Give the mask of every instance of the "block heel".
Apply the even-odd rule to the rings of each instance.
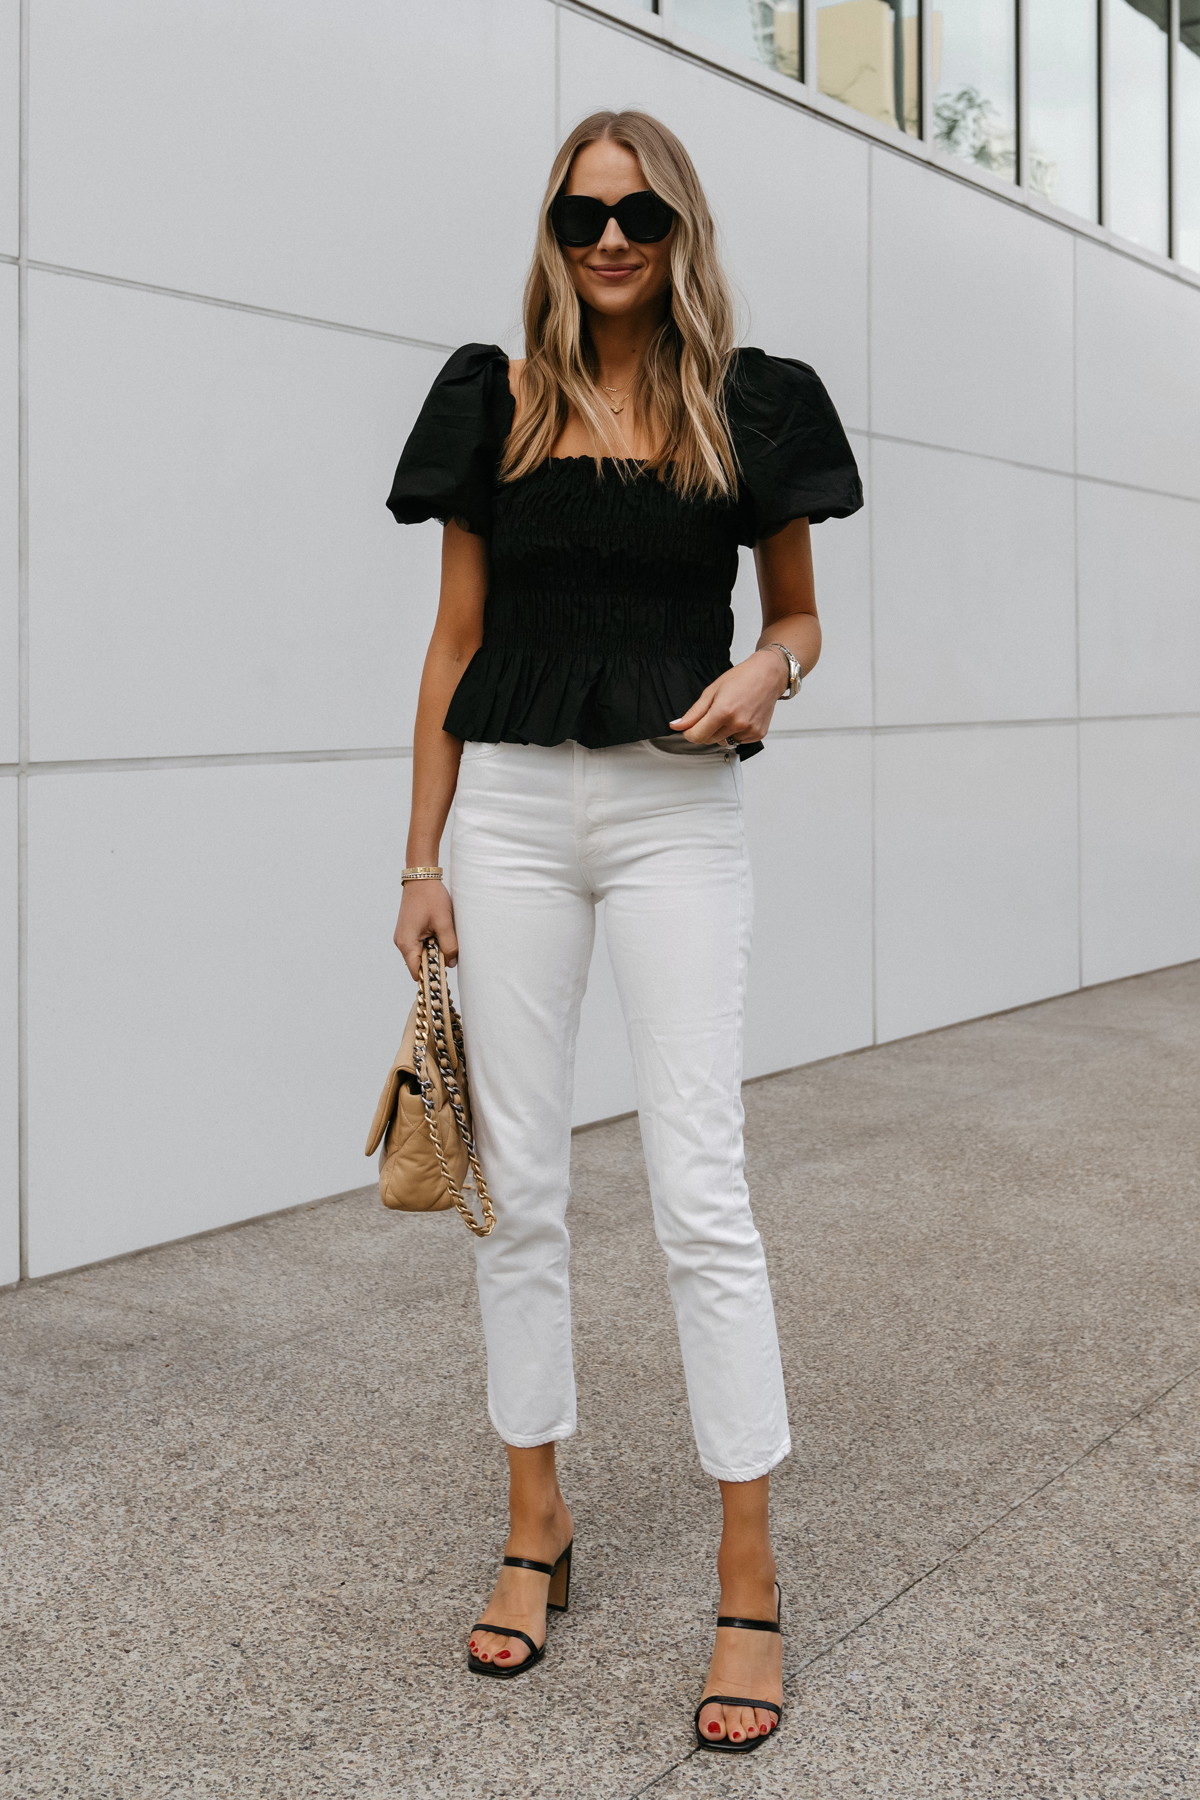
[[[552,1569],[547,1599],[547,1610],[566,1613],[569,1609],[569,1599],[571,1575],[571,1564],[573,1544],[573,1539]],[[545,1569],[547,1565],[526,1565]]]

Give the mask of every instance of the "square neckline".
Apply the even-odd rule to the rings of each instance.
[[[652,459],[604,455],[599,460],[603,463],[613,463],[626,462],[641,470],[654,466]],[[506,380],[513,409],[512,417],[506,437],[511,434],[516,415],[517,397],[511,386],[510,372],[514,358],[505,354]],[[549,455],[546,459],[547,463],[596,462],[596,457],[586,453],[564,456]]]

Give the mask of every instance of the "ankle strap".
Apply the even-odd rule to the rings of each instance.
[[[554,1574],[556,1565],[544,1562],[509,1556],[503,1556],[502,1561],[503,1566],[512,1566],[530,1569],[550,1575]]]
[[[775,1621],[755,1620],[726,1616],[718,1616],[716,1623],[718,1627],[759,1630],[781,1634],[781,1626]]]

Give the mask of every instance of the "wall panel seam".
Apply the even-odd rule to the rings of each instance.
[[[1077,482],[1177,501],[1193,505],[1200,505],[1200,496],[1189,494],[1087,473],[1080,470],[1075,477]]]
[[[1097,0],[1098,10],[1097,54],[1098,148],[1098,208],[1100,224],[1106,227],[1111,209],[1109,197],[1110,181],[1109,133],[1110,113],[1108,102],[1110,73],[1109,59],[1108,0]]]
[[[28,1002],[28,791],[29,715],[29,565],[28,248],[29,37],[31,0],[21,0],[19,19],[18,218],[18,496],[18,746],[17,791],[17,1101],[18,1221],[18,1279],[29,1279]]]
[[[1078,447],[1078,398],[1079,392],[1078,369],[1079,334],[1078,327],[1078,248],[1076,244],[1072,257],[1072,457],[1075,476],[1072,486],[1073,619],[1075,702],[1077,718],[1081,713],[1081,636]],[[1075,734],[1076,840],[1076,891],[1078,984],[1081,989],[1084,983],[1083,918],[1081,726],[1077,722]]]
[[[946,443],[879,431],[871,428],[847,425],[847,432],[872,440],[974,459],[1055,477],[1067,481],[1071,480],[1200,505],[1200,496],[1089,473],[1073,468],[1057,467]]]
[[[869,695],[871,727],[870,756],[870,941],[871,1043],[878,1043],[878,994],[877,763],[875,727],[877,720],[875,581],[875,541],[873,496],[874,480],[873,451],[873,302],[874,180],[875,154],[873,148],[868,150],[866,184],[866,395],[868,428],[867,451],[868,482],[867,503]]]
[[[280,321],[365,337],[446,354],[458,346],[432,340],[260,305],[49,262],[30,260],[24,265],[30,270],[238,312]]]
[[[1179,127],[1179,62],[1181,15],[1180,0],[1168,0],[1168,161],[1168,255],[1177,258],[1179,246],[1181,133]]]
[[[41,759],[22,765],[29,777],[61,774],[155,770],[338,763],[380,760],[410,760],[414,751],[410,746],[401,746],[246,752],[82,758]]]
[[[33,779],[65,775],[160,772],[229,768],[318,765],[412,759],[411,745],[384,748],[146,756],[47,760],[20,764],[0,764],[0,779]],[[833,738],[1051,729],[1101,724],[1156,723],[1200,720],[1200,709],[1107,714],[1078,714],[1040,717],[937,720],[873,724],[772,728],[769,741]]]
[[[1074,727],[1079,724],[1095,724],[1145,722],[1149,723],[1167,720],[1200,720],[1200,710],[1117,714],[1098,714],[1054,716],[1031,718],[919,722],[908,724],[881,724],[873,727],[877,735],[902,733],[937,732],[973,730],[1010,730],[1041,728]]]
[[[1029,31],[1028,0],[1016,0],[1016,97],[1017,105],[1016,136],[1017,162],[1016,179],[1020,187],[1029,188],[1030,158]]]

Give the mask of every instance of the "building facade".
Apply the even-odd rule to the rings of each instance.
[[[357,1186],[373,1177],[361,1146],[411,993],[390,941],[404,852],[412,713],[438,586],[438,528],[397,529],[383,507],[398,449],[447,350],[468,339],[519,347],[520,293],[546,170],[564,130],[597,106],[642,106],[681,133],[707,185],[745,311],[744,340],[814,364],[838,404],[863,469],[868,508],[814,532],[826,654],[744,775],[758,899],[746,1073],[761,1074],[1200,955],[1200,22],[1194,0],[843,0],[801,8],[752,0],[595,0],[240,0],[0,0],[0,1124],[0,1283],[77,1266]],[[600,932],[581,1045],[576,1110],[581,1123],[632,1107],[628,1058]],[[758,629],[751,567],[737,589],[741,651]]]

